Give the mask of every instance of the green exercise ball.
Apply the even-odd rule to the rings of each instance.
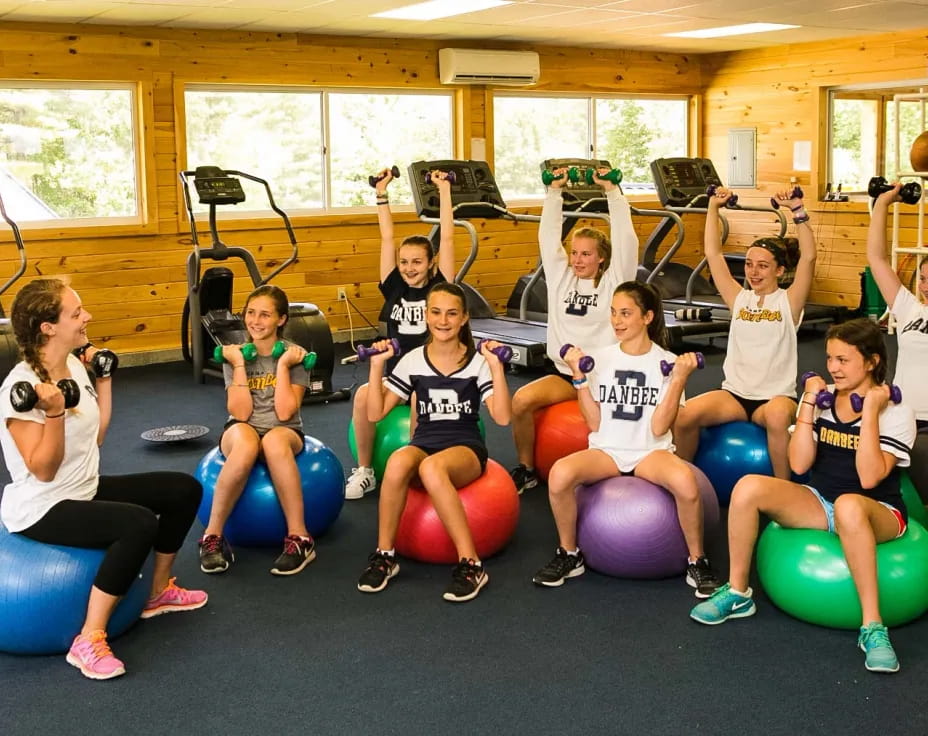
[[[377,423],[374,440],[372,465],[376,478],[381,481],[388,459],[393,452],[409,444],[410,438],[410,405],[398,405],[392,409],[386,417]],[[348,434],[349,448],[356,463],[358,458],[354,429],[353,420],[349,423]],[[485,429],[482,418],[478,418],[478,424],[481,436],[485,438]]]
[[[764,590],[777,607],[796,618],[827,627],[856,630],[861,624],[862,609],[837,535],[820,530],[784,528],[771,521],[761,535],[757,551],[757,565],[759,578]],[[916,619],[928,609],[928,533],[918,521],[910,518],[906,533],[898,539],[877,545],[877,558],[880,611],[885,624],[891,627]]]
[[[914,519],[928,530],[928,512],[912,482],[907,472],[902,470],[900,483],[902,497],[904,502],[910,519]]]

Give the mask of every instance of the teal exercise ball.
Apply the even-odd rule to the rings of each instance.
[[[757,566],[759,578],[765,592],[777,607],[796,618],[827,627],[856,630],[861,624],[862,610],[838,536],[822,530],[784,528],[771,521],[761,535],[757,551]],[[906,533],[900,538],[877,545],[877,561],[880,611],[885,625],[892,627],[914,620],[928,610],[928,533],[922,525],[910,517]]]
[[[774,475],[768,452],[766,430],[758,425],[744,421],[734,421],[701,429],[698,449],[693,464],[705,473],[716,492],[720,505],[728,506],[733,488],[742,477],[749,474]]]
[[[383,419],[377,422],[374,439],[372,465],[375,475],[379,482],[382,479],[387,462],[391,454],[397,450],[409,444],[410,438],[410,405],[397,405]],[[353,458],[357,463],[358,457],[353,421],[349,422],[348,435],[348,443]],[[481,436],[485,438],[485,428],[481,417],[478,421]]]

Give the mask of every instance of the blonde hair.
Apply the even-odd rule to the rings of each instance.
[[[600,279],[604,273],[609,267],[611,259],[612,248],[610,239],[601,231],[595,228],[587,227],[583,227],[574,232],[571,241],[571,245],[579,238],[588,238],[595,241],[598,254],[603,260],[599,265],[594,280],[594,286],[598,287]]]

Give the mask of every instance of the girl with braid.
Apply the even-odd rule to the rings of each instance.
[[[114,656],[107,642],[106,626],[120,598],[127,593],[149,554],[154,550],[154,569],[151,594],[141,614],[142,618],[199,608],[207,603],[207,593],[177,587],[171,574],[173,562],[192,524],[203,490],[190,475],[172,472],[152,472],[121,476],[100,476],[100,448],[109,426],[112,409],[112,375],[116,363],[114,354],[88,346],[86,327],[91,318],[76,292],[58,279],[38,279],[26,285],[15,298],[11,314],[12,327],[24,359],[13,368],[0,387],[0,443],[12,481],[3,489],[0,518],[8,530],[44,543],[107,550],[90,591],[85,620],[68,653],[66,660],[90,679],[109,679],[125,673],[124,663]],[[20,395],[33,388],[36,400],[33,407],[25,410]],[[96,371],[96,387],[88,380],[87,365]],[[78,393],[64,380],[76,381]],[[70,394],[68,403],[60,385]]]

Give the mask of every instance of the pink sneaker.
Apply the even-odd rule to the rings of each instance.
[[[166,588],[156,597],[148,600],[141,613],[141,618],[145,619],[171,612],[194,610],[202,607],[207,603],[208,597],[206,591],[194,590],[188,590],[175,585],[176,578],[171,578]]]
[[[106,633],[100,629],[85,635],[78,635],[74,640],[66,658],[68,663],[79,668],[84,676],[93,679],[102,680],[116,677],[125,674],[125,668],[124,663],[113,655],[106,639]]]

